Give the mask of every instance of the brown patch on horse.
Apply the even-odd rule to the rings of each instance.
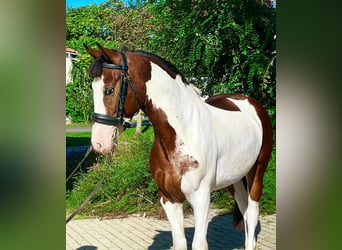
[[[258,157],[254,166],[248,174],[247,176],[249,189],[249,193],[251,198],[256,201],[260,201],[262,193],[263,183],[263,177],[265,172],[268,165],[269,160],[271,156],[273,143],[273,131],[272,124],[267,112],[263,106],[253,98],[248,98],[249,102],[254,106],[259,117],[260,118],[263,130],[263,137],[261,149]]]
[[[229,111],[240,111],[239,107],[234,104],[233,102],[228,99],[229,95],[214,95],[216,96],[209,97],[209,98],[205,100],[205,102],[212,106]]]
[[[125,53],[126,55],[128,67],[128,74],[135,88],[141,106],[140,109],[144,109],[146,100],[146,82],[151,79],[151,65],[148,59],[143,58],[131,53]],[[127,96],[124,108],[124,115],[128,117],[132,117],[138,110],[137,102],[136,102],[132,88],[128,86]]]
[[[158,191],[159,197],[163,197],[163,203],[167,201],[181,203],[185,201],[185,197],[181,190],[181,180],[184,173],[191,168],[195,168],[198,166],[198,162],[192,157],[188,155],[184,155],[180,152],[178,150],[176,143],[176,132],[170,125],[167,120],[167,117],[164,111],[160,109],[155,109],[149,100],[146,105],[145,113],[149,113],[149,117],[151,121],[159,119],[158,126],[154,126],[155,137],[151,151],[150,162],[150,166],[152,174],[158,186]],[[150,112],[152,108],[153,112]]]
[[[136,55],[141,55],[148,58],[154,63],[158,65],[163,69],[174,79],[175,79],[177,75],[180,75],[182,79],[182,80],[185,84],[189,84],[184,76],[173,64],[161,57],[152,53],[144,51],[135,51],[134,53],[138,54]]]

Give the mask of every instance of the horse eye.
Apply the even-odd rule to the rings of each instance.
[[[113,95],[114,91],[114,88],[109,88],[105,89],[104,93],[106,96],[111,95]]]

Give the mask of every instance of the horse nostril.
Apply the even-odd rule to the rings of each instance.
[[[102,144],[100,143],[96,143],[95,146],[95,150],[99,152],[100,152],[102,148]]]

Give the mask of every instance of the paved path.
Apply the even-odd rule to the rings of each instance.
[[[81,126],[69,127],[70,126],[66,127],[65,131],[68,132],[91,132],[92,128],[91,126]]]
[[[172,242],[170,228],[168,221],[154,218],[146,218],[135,216],[131,216],[123,219],[115,219],[101,220],[97,219],[75,220],[69,222],[66,227],[66,250],[93,250],[116,249],[141,249],[155,250],[170,249]],[[232,217],[229,215],[220,216],[211,211],[207,240],[208,239],[209,250],[228,249],[243,249],[244,239],[244,232],[239,232],[234,229],[231,222]],[[260,216],[260,222],[257,228],[257,249],[267,250],[276,249],[276,215]],[[192,215],[184,221],[186,237],[188,244],[188,249],[191,249],[191,242],[193,238],[194,230],[194,221]]]

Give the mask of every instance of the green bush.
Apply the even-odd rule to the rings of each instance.
[[[260,101],[268,108],[275,106],[275,99],[276,35],[276,24],[275,20],[276,10],[272,6],[270,1],[243,1],[239,0],[223,1],[180,1],[162,0],[155,3],[150,9],[154,15],[152,21],[154,25],[151,32],[153,35],[150,42],[152,51],[170,61],[207,95],[226,93],[242,93],[253,97]]]
[[[73,63],[72,74],[73,72],[73,81],[66,85],[66,115],[70,118],[72,122],[88,122],[91,120],[91,116],[93,109],[93,100],[92,96],[91,83],[92,79],[87,75],[86,70],[85,63],[89,63],[90,66],[89,61],[82,60],[82,55],[77,63],[77,61]]]

